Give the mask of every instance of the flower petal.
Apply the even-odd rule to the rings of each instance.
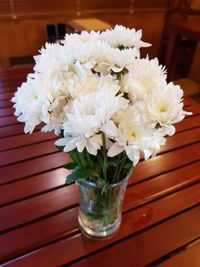
[[[134,149],[130,146],[126,146],[125,149],[127,155],[132,162],[133,160],[133,165],[136,166],[136,165],[139,161],[140,157],[140,153],[138,149]]]
[[[88,138],[88,140],[86,146],[86,148],[88,152],[89,153],[96,156],[97,154],[97,150],[92,144]]]
[[[87,143],[87,139],[85,138],[81,139],[78,143],[77,141],[77,148],[78,152],[82,152],[85,147]]]
[[[72,140],[68,143],[67,143],[63,150],[64,152],[68,152],[76,148],[76,140]]]
[[[116,125],[115,125],[113,121],[109,121],[101,127],[101,130],[106,134],[111,137],[116,137],[117,135],[118,130]]]
[[[107,155],[110,157],[113,157],[119,154],[124,151],[124,147],[119,145],[116,141],[110,148],[108,151]]]
[[[55,143],[56,146],[64,146],[72,139],[70,138],[60,138],[62,139],[58,139]]]
[[[95,135],[90,138],[89,139],[90,143],[97,149],[101,149],[100,148],[102,144],[102,140],[101,135]]]

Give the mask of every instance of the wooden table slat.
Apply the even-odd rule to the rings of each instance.
[[[10,101],[13,96],[13,93],[11,92],[4,92],[6,93],[1,93],[0,96],[0,100],[5,100]]]
[[[8,151],[1,152],[0,165],[0,167],[3,166],[9,165],[13,163],[19,162],[24,160],[28,160],[32,158],[38,157],[44,155],[53,153],[58,151],[58,150],[55,145],[55,140],[48,140],[50,141],[45,141],[41,143],[30,145],[18,148],[13,149]]]
[[[1,100],[3,101],[0,101],[0,108],[7,108],[13,106],[13,103],[9,101],[5,100]]]
[[[38,131],[36,131],[31,134],[24,134],[18,135],[2,138],[0,140],[0,151],[4,151],[12,149],[12,150],[16,148],[37,143],[48,140],[55,139],[55,135],[54,134],[49,132],[45,133]]]
[[[200,208],[198,207],[190,211],[184,213],[152,228],[149,230],[144,232],[139,235],[134,236],[110,248],[105,249],[101,252],[82,260],[75,264],[69,265],[72,267],[88,267],[93,266],[97,267],[118,266],[134,267],[145,266],[150,263],[155,261],[159,258],[169,253],[178,248],[184,244],[187,244],[188,240],[191,241],[198,237],[199,237],[200,225],[198,222],[200,219]],[[33,263],[32,259],[28,260],[28,257],[23,260],[19,260],[20,266],[25,266],[26,262],[32,266],[31,264]],[[192,266],[176,265],[176,267],[198,267],[196,266]],[[17,266],[18,261],[13,262],[11,266]],[[192,228],[190,227],[191,223],[191,220],[195,220]],[[42,262],[43,266],[48,266],[43,262]],[[40,259],[44,260],[45,257],[41,257]],[[56,260],[52,261],[53,265]]]
[[[69,162],[69,158],[66,154],[61,152],[58,152],[50,155],[46,155],[38,158],[25,161],[26,162],[12,164],[12,166],[6,166],[1,168],[0,177],[0,184],[2,184],[24,178],[25,177],[37,174],[60,167]]]
[[[171,170],[175,170],[176,169],[192,163],[199,160],[200,158],[200,143],[196,144],[194,144],[183,148],[163,154],[157,156],[157,157],[149,159],[148,161],[144,161],[139,163],[136,167],[134,171],[135,178],[134,181],[137,182],[142,181],[136,177],[139,177],[138,173],[143,173],[143,178],[142,180],[144,180],[169,171]]]
[[[10,107],[8,108],[4,108],[0,109],[0,117],[8,116],[13,115],[14,112],[14,108]]]
[[[199,170],[200,166],[200,161],[192,164],[156,177],[138,185],[134,185],[132,189],[127,194],[131,193],[130,198],[135,201],[137,200],[154,198],[168,193],[193,183],[199,180],[200,176]],[[55,188],[63,185],[65,181],[68,171],[61,167],[61,168],[38,175],[30,177],[30,178],[4,185],[0,187],[0,206],[13,202],[17,201],[24,198],[33,196]],[[134,173],[132,179],[130,179],[129,186],[133,185],[136,178],[138,181],[137,174],[142,180],[143,172],[139,173]],[[77,200],[78,202],[78,195]]]
[[[48,266],[49,262],[55,266],[59,266],[65,263],[68,263],[74,260],[94,252],[99,249],[104,247],[130,235],[157,223],[163,219],[171,216],[179,212],[183,211],[183,206],[185,210],[200,202],[199,196],[200,184],[195,185],[190,188],[186,189],[172,195],[143,206],[124,214],[123,217],[123,222],[120,231],[113,238],[101,242],[97,241],[92,241],[84,237],[79,233],[60,241],[54,243],[37,250],[18,258],[13,261],[11,266],[33,266],[39,261],[42,266]],[[189,223],[191,219],[199,221],[200,219],[200,207],[198,207],[189,216],[190,220],[189,220],[186,212],[183,217],[181,216],[177,217],[178,221],[182,218],[183,222],[187,219],[187,223]],[[194,228],[189,228],[193,239],[199,236],[200,226],[199,222],[193,225]],[[188,234],[187,231],[182,231],[182,238],[186,238]],[[170,228],[168,228],[169,233],[165,231],[164,235],[169,237]],[[154,230],[154,234],[157,235],[158,231]],[[125,241],[121,247],[125,247]],[[175,201],[179,205],[174,205]],[[171,227],[173,231],[174,233],[173,227]],[[107,248],[105,251],[109,251]],[[182,230],[185,229],[181,227]],[[151,241],[155,239],[151,239]]]
[[[17,117],[16,117],[12,115],[11,116],[1,117],[0,120],[0,127],[7,126],[14,124],[19,124],[18,120],[17,122]]]
[[[196,266],[196,267],[200,266],[200,241],[199,239],[197,244],[195,241],[195,244],[191,246],[190,246],[181,253],[179,253],[168,260],[158,265],[160,267],[175,267],[179,266],[184,267],[189,267]]]
[[[13,125],[11,125],[3,127],[0,128],[0,138],[6,138],[4,137],[14,136],[24,133],[24,129],[25,125],[21,123]],[[37,131],[41,129],[42,127],[42,125],[38,125],[38,127],[37,125],[34,131]]]
[[[177,132],[183,131],[184,130],[193,128],[198,127],[200,126],[200,115],[196,116],[191,116],[189,119],[187,118],[180,123],[176,124],[175,127]]]
[[[15,202],[19,200],[27,197],[31,197],[38,194],[51,190],[64,185],[65,181],[65,178],[70,171],[67,170],[62,167],[60,168],[37,175],[18,181],[0,186],[0,206],[8,204],[12,202]]]
[[[186,131],[178,133],[180,132],[178,132],[174,135],[170,137],[167,137],[167,140],[165,145],[160,148],[159,154],[165,152],[169,151],[173,149],[179,148],[179,147],[191,144],[199,141],[200,131],[200,127],[195,130],[195,132],[193,129]]]
[[[23,201],[7,206],[1,208],[2,212],[5,214],[0,223],[0,231],[4,231],[12,227],[27,223],[27,222],[38,219],[38,218],[43,217],[49,214],[52,214],[60,210],[66,209],[77,204],[78,187],[70,186],[66,186],[53,191],[52,191],[41,196],[37,196],[34,198]],[[29,210],[30,205],[32,210]],[[30,211],[27,213],[28,210]]]

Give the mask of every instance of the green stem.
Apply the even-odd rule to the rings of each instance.
[[[106,148],[106,138],[105,133],[101,132],[102,139],[103,149],[103,171],[102,169],[103,173],[104,179],[107,180],[107,155],[106,151],[107,153]]]
[[[123,155],[122,153],[122,159],[120,165],[119,163],[119,168],[118,168],[116,177],[115,178],[114,182],[119,182],[119,179],[121,171],[124,165],[127,158],[127,156],[125,152]]]
[[[73,151],[70,151],[69,154],[73,161],[77,163],[81,168],[82,166],[81,162],[78,156],[78,151],[77,153],[74,149]]]
[[[121,159],[121,155],[120,153],[117,157],[117,162],[114,175],[113,182],[113,184],[116,180],[117,176],[120,163]]]
[[[77,150],[77,155],[80,161],[82,167],[85,168],[87,165],[87,163],[84,156],[83,152],[81,153],[80,154]]]
[[[86,155],[87,163],[90,168],[93,168],[94,166],[93,162],[90,155],[86,149]]]

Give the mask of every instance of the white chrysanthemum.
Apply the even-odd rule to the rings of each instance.
[[[115,141],[111,147],[108,152],[108,156],[112,157],[117,155],[125,150],[127,155],[133,163],[134,167],[137,164],[140,158],[140,152],[143,152],[145,156],[145,159],[148,159],[151,155],[156,153],[161,144],[163,144],[164,140],[161,135],[155,135],[156,130],[152,128],[147,124],[144,123],[141,116],[137,110],[133,106],[129,106],[127,110],[118,114],[116,123],[117,125],[116,127],[114,123],[108,127],[103,129],[106,134]]]
[[[82,152],[85,147],[90,154],[96,155],[99,148],[100,150],[101,143],[98,132],[99,133],[102,127],[109,122],[111,118],[119,109],[126,108],[128,101],[123,98],[119,95],[115,96],[116,93],[113,93],[113,91],[108,89],[109,90],[102,90],[98,92],[92,93],[82,96],[78,99],[74,100],[72,104],[71,112],[67,115],[68,119],[63,125],[65,138],[62,138],[55,143],[60,146],[65,146],[64,151],[68,152],[69,151],[77,148],[79,152]]]
[[[98,41],[94,42],[84,43],[82,44],[77,46],[75,43],[74,48],[75,60],[77,60],[87,69],[92,69],[99,63],[103,61],[104,63],[105,59],[105,55],[109,54],[110,49],[109,45],[104,42]]]
[[[130,29],[120,25],[116,25],[114,29],[109,30],[105,30],[107,31],[101,33],[101,38],[107,42],[112,46],[116,48],[129,48],[134,47],[138,49],[139,49],[142,47],[147,47],[151,46],[151,44],[141,41],[142,34],[142,30],[135,31],[137,30],[133,29]]]
[[[98,42],[100,39],[100,32],[90,31],[92,32],[85,31],[83,31],[79,34],[75,33],[71,34],[66,34],[65,36],[65,40],[62,41],[62,44],[67,45],[74,45],[78,44],[79,45],[85,43],[94,42]]]
[[[96,71],[99,71],[104,74],[108,74],[111,71],[115,73],[119,73],[120,72],[124,69],[128,69],[131,64],[133,64],[136,58],[139,58],[139,51],[133,48],[133,49],[120,50],[118,49],[110,48],[105,55],[103,60],[97,64],[97,65],[95,68]]]
[[[132,101],[141,100],[145,100],[143,99],[148,98],[150,93],[155,89],[163,86],[163,84],[166,85],[166,76],[164,67],[158,63],[158,59],[157,58],[150,60],[147,58],[143,59],[136,59],[132,65],[128,68],[129,72],[122,79],[121,85],[122,87],[122,91],[128,93],[129,97]]]
[[[72,98],[74,99],[78,98],[83,95],[94,92],[102,90],[111,90],[115,94],[119,91],[120,87],[118,85],[118,81],[113,79],[113,77],[108,75],[106,76],[100,76],[96,75],[91,72],[89,72],[84,75],[76,75],[69,79],[67,83],[67,90]]]
[[[42,122],[46,123],[47,125],[43,127],[42,131],[47,131],[54,130],[56,134],[60,132],[63,122],[66,117],[66,112],[65,114],[66,107],[71,98],[63,84],[62,79],[58,75],[41,74],[36,73],[28,76],[27,82],[22,84],[21,88],[19,88],[12,100],[15,104],[14,107],[16,110],[15,115],[19,116],[18,120],[26,123],[25,128],[25,132],[32,132],[35,126]]]
[[[36,64],[34,68],[35,71],[40,73],[55,71],[65,72],[68,71],[68,67],[72,62],[74,56],[73,53],[73,49],[68,49],[65,47],[59,44],[52,44],[46,43],[44,48],[41,49],[40,53],[41,54],[34,57]]]
[[[156,125],[158,124],[163,127],[163,130],[165,130],[167,134],[171,135],[175,133],[175,130],[172,124],[182,121],[186,114],[191,114],[184,111],[183,110],[183,104],[182,100],[183,94],[183,90],[177,85],[172,84],[174,83],[169,83],[169,84],[160,88],[156,88],[149,96],[149,97],[143,105],[143,110],[141,110],[142,113],[146,115],[149,119],[151,121]]]
[[[24,129],[25,133],[29,133],[28,132],[32,133],[36,125],[37,125],[42,122],[41,118],[42,110],[43,105],[45,105],[47,100],[44,95],[40,88],[40,85],[36,79],[29,79],[19,87],[17,92],[15,94],[11,101],[15,103],[13,107],[15,108],[15,115],[18,116],[18,121],[23,122],[25,123],[25,127]]]
[[[60,74],[56,72],[55,73],[38,74],[35,77],[39,82],[40,89],[44,96],[46,100],[42,107],[42,111],[40,115],[41,121],[47,124],[47,125],[42,128],[42,131],[49,131],[54,130],[57,135],[59,133],[63,123],[66,118],[66,113],[65,111],[71,100],[72,100],[70,95],[68,91],[67,92],[65,77],[63,77],[63,74]]]
[[[41,131],[46,132],[50,131],[54,131],[56,135],[60,135],[59,134],[63,126],[63,123],[66,119],[66,114],[65,110],[68,105],[68,101],[66,97],[62,96],[60,96],[52,102],[50,103],[49,101],[48,103],[45,107],[44,105],[42,111],[42,121],[46,123],[46,124],[42,129]]]

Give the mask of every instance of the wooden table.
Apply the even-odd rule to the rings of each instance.
[[[77,185],[64,185],[65,177],[68,172],[61,167],[70,158],[62,152],[58,152],[54,145],[55,137],[52,133],[45,134],[40,132],[39,128],[31,135],[24,135],[23,130],[24,125],[17,122],[9,100],[17,86],[25,79],[26,73],[31,71],[30,66],[0,71],[0,177],[0,227],[1,233],[0,240],[0,260],[1,266],[58,266],[63,265],[77,267],[100,267],[124,266],[128,267],[157,266],[195,267],[200,266],[200,148],[200,105],[189,98],[185,98],[185,109],[192,111],[193,115],[176,125],[177,133],[172,137],[168,138],[167,143],[156,158],[139,162],[129,182],[123,208],[123,220],[120,230],[113,238],[102,241],[91,240],[84,237],[78,228],[77,215],[79,196]]]
[[[112,25],[111,25],[106,22],[96,18],[90,18],[86,19],[77,19],[67,22],[66,26],[66,30],[68,26],[70,31],[71,28],[74,32],[80,32],[84,30],[87,31],[93,31],[91,30],[97,31],[101,31],[106,30],[112,28]]]

